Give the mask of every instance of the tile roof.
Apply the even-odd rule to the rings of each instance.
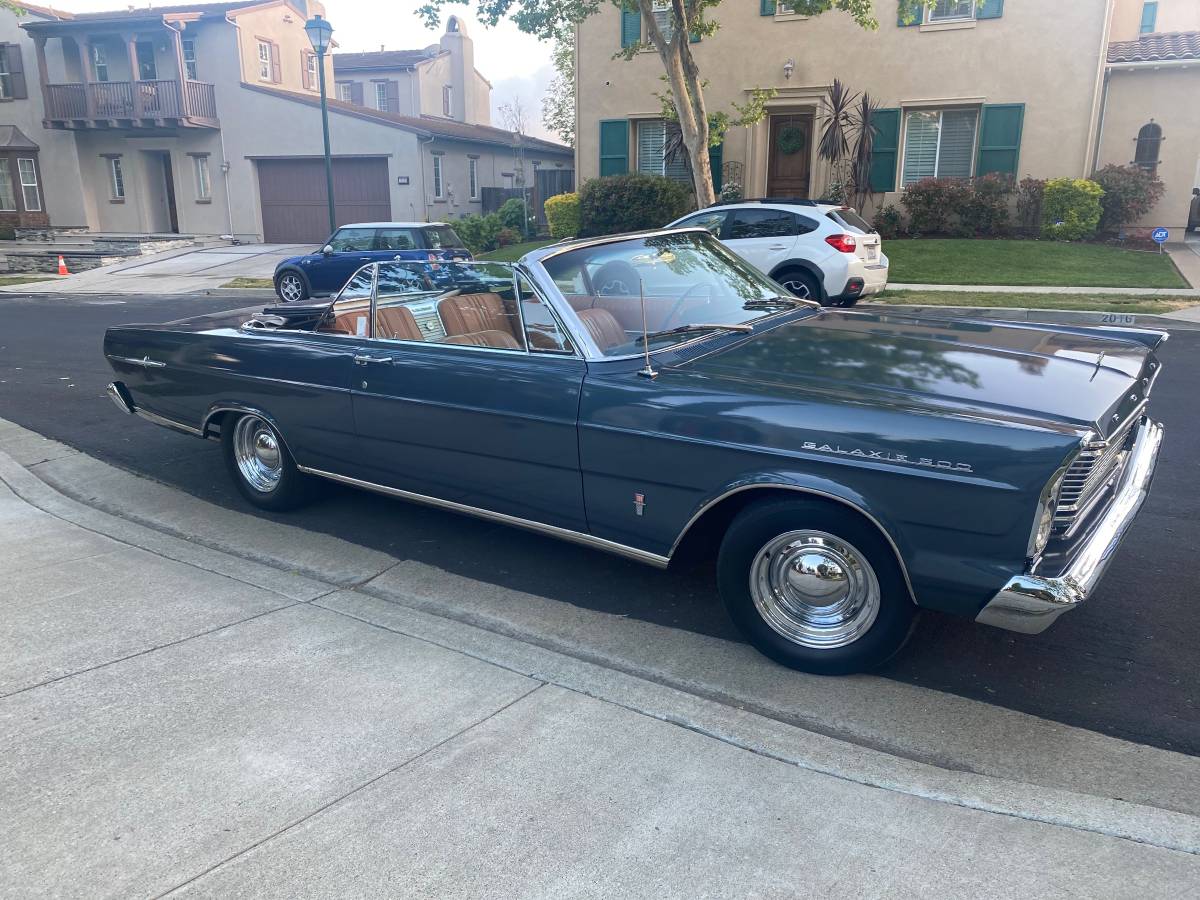
[[[18,128],[12,125],[0,125],[0,149],[15,150],[26,150],[35,151],[39,149],[38,145],[30,139]]]
[[[206,16],[224,16],[228,13],[247,7],[262,5],[265,0],[234,0],[227,2],[151,6],[132,6],[122,9],[76,13],[19,2],[17,4],[33,13],[55,18],[65,21],[87,21],[159,18],[169,15],[196,13]]]
[[[435,47],[429,49],[337,53],[333,54],[334,69],[386,69],[409,68],[418,63],[436,56],[439,50]]]
[[[1144,62],[1165,61],[1195,59],[1200,60],[1200,30],[1187,32],[1159,33],[1143,35],[1137,40],[1113,42],[1108,45],[1107,63]]]

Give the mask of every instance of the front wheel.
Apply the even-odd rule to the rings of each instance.
[[[917,612],[892,549],[877,530],[848,509],[822,501],[781,499],[750,505],[735,518],[723,540],[718,559],[718,581],[722,599],[732,619],[754,647],[779,663],[803,671],[829,675],[846,674],[876,668],[898,652],[910,636]]]
[[[276,280],[276,293],[284,303],[304,301],[309,295],[307,284],[302,276],[295,272],[288,271],[281,274]]]
[[[822,293],[820,285],[816,277],[809,272],[799,269],[791,269],[783,272],[776,276],[776,281],[795,297],[816,302],[822,302]]]
[[[254,414],[243,414],[234,420],[223,423],[221,436],[223,452],[227,467],[241,495],[252,504],[265,510],[280,511],[297,507],[310,498],[310,481],[298,470],[285,444],[275,429],[266,419]]]

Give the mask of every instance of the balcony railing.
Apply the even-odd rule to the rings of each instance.
[[[153,80],[62,84],[45,85],[46,118],[52,122],[63,123],[70,127],[75,122],[87,123],[88,127],[100,122],[120,120],[177,120],[180,124],[216,127],[217,123],[214,85],[195,81]]]

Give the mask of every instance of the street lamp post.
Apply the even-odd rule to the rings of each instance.
[[[333,29],[329,23],[319,15],[315,15],[305,23],[305,29],[318,60],[318,76],[323,134],[325,171],[326,175],[329,228],[329,234],[336,232],[336,218],[329,130],[324,57],[329,46]]]

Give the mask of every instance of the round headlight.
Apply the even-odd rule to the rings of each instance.
[[[1059,492],[1066,469],[1059,470],[1042,491],[1039,501],[1036,518],[1028,547],[1028,554],[1031,558],[1039,556],[1048,544],[1053,527]]]

